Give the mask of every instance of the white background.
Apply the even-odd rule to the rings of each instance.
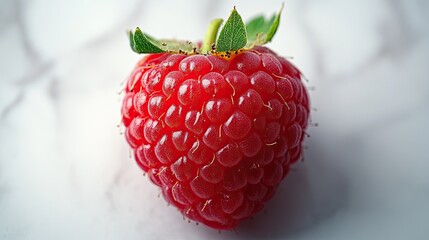
[[[217,17],[226,18],[234,5],[245,19],[260,13],[271,14],[279,9],[281,1],[165,1],[80,0],[68,1],[42,0],[0,0],[0,239],[298,239],[429,239],[429,106],[429,52],[429,1],[371,0],[291,0],[286,2],[277,36],[269,46],[283,56],[291,56],[316,90],[311,92],[312,104],[318,110],[312,112],[313,122],[319,123],[319,127],[310,127],[305,158],[282,184],[277,195],[266,207],[266,211],[243,223],[236,231],[220,233],[182,220],[181,215],[157,196],[159,192],[147,179],[129,156],[129,149],[116,125],[120,122],[120,85],[140,57],[129,49],[125,30],[139,26],[145,31],[157,37],[196,40],[201,39],[210,20]]]

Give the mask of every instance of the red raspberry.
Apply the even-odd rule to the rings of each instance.
[[[138,64],[127,85],[122,111],[123,121],[126,127],[126,138],[135,152],[136,161],[144,171],[149,173],[151,180],[163,189],[163,193],[167,201],[178,208],[186,217],[218,229],[227,229],[234,228],[240,220],[245,219],[259,211],[265,202],[272,197],[281,180],[286,176],[292,164],[300,159],[302,143],[309,113],[309,101],[298,70],[286,60],[264,47],[256,47],[237,56],[225,67],[221,66],[221,73],[211,71],[218,68],[217,63],[202,55],[185,56],[178,64],[174,62],[183,55],[158,54],[148,55]]]
[[[126,86],[122,110],[123,122],[126,128],[126,139],[134,151],[136,161],[153,183],[160,187],[166,201],[178,208],[185,217],[216,229],[234,229],[240,221],[249,217],[260,211],[265,203],[271,199],[280,183],[288,173],[291,166],[301,158],[303,141],[309,115],[309,101],[307,92],[302,82],[300,71],[289,62],[266,47],[257,46],[252,49],[231,54],[224,58],[218,54],[206,55],[196,54],[192,55],[164,53],[147,55],[140,61],[131,75]]]

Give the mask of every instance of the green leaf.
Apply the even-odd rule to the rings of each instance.
[[[130,30],[129,34],[130,40],[130,45],[133,51],[137,53],[161,53],[166,51],[162,49],[158,46],[158,44],[154,39],[150,37],[151,40],[137,27],[134,33],[133,34]]]
[[[256,40],[257,34],[258,34],[265,31],[264,30],[267,28],[265,26],[266,24],[264,16],[261,15],[256,17],[247,22],[246,27],[248,42]]]
[[[131,50],[132,49],[135,53],[136,49],[135,51],[134,37],[133,32],[130,30],[128,30],[128,33]]]
[[[220,52],[233,51],[238,50],[242,48],[246,45],[247,41],[247,37],[246,30],[243,20],[234,7],[228,19],[222,29],[219,35],[216,45],[216,51]]]
[[[258,16],[254,18],[247,22],[246,26],[246,30],[248,34],[247,37],[247,46],[252,47],[250,46],[257,45],[262,45],[270,41],[271,41],[277,30],[280,21],[280,17],[283,7],[283,3],[280,10],[277,14],[272,15],[268,20],[263,16]]]
[[[283,7],[284,5],[282,4],[281,8],[277,14],[276,14],[274,18],[271,18],[274,20],[270,20],[270,27],[267,32],[267,42],[270,42],[275,34],[278,28],[280,21],[281,11],[282,13]]]
[[[160,53],[164,52],[185,53],[195,53],[199,51],[198,46],[188,41],[181,41],[170,39],[162,39],[158,40],[151,36],[142,32],[138,27],[133,34],[130,30],[128,33],[130,41],[130,46],[133,51],[137,53]]]

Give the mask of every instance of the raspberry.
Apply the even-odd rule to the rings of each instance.
[[[126,128],[125,136],[133,151],[137,163],[153,183],[161,188],[165,200],[180,210],[185,217],[216,229],[231,229],[236,227],[240,221],[246,219],[260,211],[264,205],[275,193],[280,183],[287,175],[292,164],[298,161],[302,154],[301,148],[309,115],[309,99],[299,71],[288,61],[266,47],[258,46],[253,48],[222,53],[213,52],[207,55],[195,53],[189,55],[181,50],[177,53],[166,52],[147,55],[137,64],[126,85],[122,109],[122,119]]]

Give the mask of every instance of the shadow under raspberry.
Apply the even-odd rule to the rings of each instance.
[[[304,153],[305,162],[297,163],[287,177],[281,184],[274,198],[266,204],[265,208],[258,214],[251,219],[243,222],[236,231],[236,237],[243,239],[263,239],[280,238],[297,234],[313,227],[335,215],[336,212],[343,208],[347,201],[347,179],[344,173],[336,163],[341,162],[340,156],[345,156],[337,153],[338,146],[329,150],[318,148],[317,140],[309,139],[305,142],[311,147]]]

